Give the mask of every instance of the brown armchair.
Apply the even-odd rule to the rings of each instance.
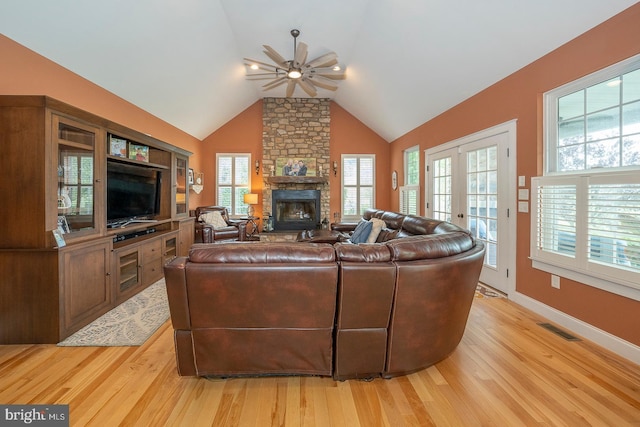
[[[239,240],[244,241],[246,237],[246,225],[247,221],[230,219],[226,207],[218,206],[204,206],[196,208],[195,213],[195,243],[212,243],[220,241]],[[219,211],[226,224],[226,227],[216,227],[203,221],[202,215],[214,211]]]

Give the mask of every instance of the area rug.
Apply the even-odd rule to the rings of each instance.
[[[140,346],[169,318],[169,312],[165,281],[161,279],[144,290],[105,314],[58,344],[58,346]]]
[[[505,297],[505,295],[481,283],[478,283],[478,285],[476,289],[475,297],[478,298],[501,298]]]

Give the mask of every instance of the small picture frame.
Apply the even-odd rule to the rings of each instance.
[[[122,138],[117,137],[112,135],[110,138],[110,155],[125,158],[127,158],[127,140]]]
[[[129,144],[129,159],[145,162],[149,162],[149,147],[147,146],[135,144]]]
[[[58,225],[57,230],[60,234],[65,234],[70,233],[70,229],[67,221],[65,216],[63,215],[58,215],[57,224]]]
[[[188,173],[188,184],[190,185],[194,185],[194,170],[191,168],[189,168]]]
[[[53,235],[57,246],[59,248],[66,246],[66,241],[65,241],[63,236],[60,232],[59,230],[52,230]]]

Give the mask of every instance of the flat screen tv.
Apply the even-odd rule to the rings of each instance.
[[[151,220],[160,213],[161,185],[162,174],[159,170],[147,167],[110,161],[107,164],[107,224],[111,226],[120,225],[124,222],[135,220]]]

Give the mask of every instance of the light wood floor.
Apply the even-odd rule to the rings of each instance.
[[[588,342],[568,342],[535,324],[543,320],[505,299],[476,297],[463,341],[449,358],[433,367],[408,376],[387,380],[335,382],[329,378],[293,377],[216,380],[178,377],[176,373],[171,329],[169,321],[143,346],[127,348],[73,348],[48,345],[0,346],[0,404],[70,404],[71,425],[218,426],[416,426],[615,426],[640,425],[640,367],[615,356]]]

